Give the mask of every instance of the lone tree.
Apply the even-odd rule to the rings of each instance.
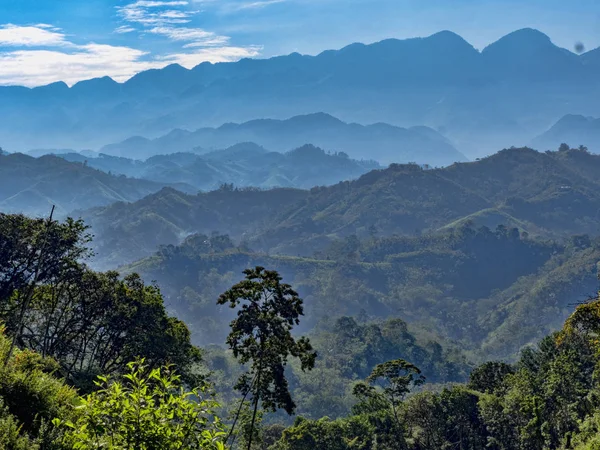
[[[259,401],[264,409],[273,412],[277,409],[284,409],[289,415],[293,414],[296,406],[291,396],[285,374],[285,368],[289,355],[300,359],[302,371],[314,368],[316,354],[307,338],[294,339],[291,333],[294,326],[299,324],[299,318],[303,313],[303,301],[290,285],[282,283],[282,279],[278,272],[266,270],[261,266],[243,271],[246,278],[221,295],[218,300],[219,305],[229,304],[230,308],[238,308],[237,317],[230,323],[231,331],[226,341],[240,363],[250,365],[249,371],[243,374],[239,379],[236,388],[243,396],[242,403],[250,394],[253,407],[249,441],[246,448],[251,449],[253,432]],[[232,431],[235,426],[234,420]]]
[[[410,393],[411,389],[424,383],[425,379],[421,374],[421,371],[414,365],[402,359],[396,359],[377,365],[366,379],[366,383],[359,383],[354,387],[353,394],[364,401],[368,399],[387,402],[391,408],[396,422],[401,425],[398,415],[398,407],[408,393]]]

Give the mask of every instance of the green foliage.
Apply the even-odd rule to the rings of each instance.
[[[154,368],[166,363],[177,364],[187,382],[198,382],[193,368],[201,359],[199,350],[190,344],[190,333],[185,324],[167,314],[159,287],[146,285],[137,274],[130,274],[122,280],[117,272],[99,273],[89,270],[81,261],[90,253],[86,247],[90,239],[83,222],[68,219],[63,222],[28,218],[21,215],[0,215],[0,319],[6,323],[8,333],[14,336],[17,346],[30,349],[45,357],[54,358],[59,364],[61,374],[72,384],[89,390],[96,375],[122,372],[127,362],[141,356]]]
[[[291,397],[284,371],[289,355],[300,359],[302,371],[314,368],[316,354],[307,338],[294,339],[291,333],[293,326],[299,324],[299,318],[303,313],[302,300],[290,285],[281,283],[282,277],[276,272],[257,267],[244,271],[246,278],[221,295],[218,300],[218,304],[223,305],[227,304],[233,309],[241,305],[236,318],[231,324],[231,331],[227,339],[227,343],[241,364],[251,363],[249,372],[241,377],[236,387],[244,395],[251,393],[255,404],[259,399],[266,410],[283,408],[288,414],[292,414],[296,406]]]
[[[21,215],[11,215],[0,213],[0,311],[9,328],[12,323],[10,319],[16,315],[15,311],[20,307],[21,295],[15,295],[16,291],[26,292],[31,286],[36,270],[39,264],[38,283],[48,283],[58,281],[69,277],[76,268],[80,259],[90,255],[87,246],[91,239],[83,222],[68,219],[62,223],[55,221],[50,222],[44,219],[34,219]],[[44,246],[43,260],[40,262],[40,252]]]
[[[123,371],[127,362],[142,355],[153,368],[168,363],[176,364],[187,381],[194,382],[193,367],[202,359],[199,350],[190,344],[190,333],[184,323],[167,315],[159,289],[155,286],[146,286],[136,273],[121,279],[117,272],[98,273],[82,269],[78,278],[41,287],[36,292],[32,306],[26,317],[27,330],[22,337],[23,344],[43,354],[53,356],[61,365],[61,372],[73,383],[88,390],[97,375]]]
[[[54,375],[58,367],[57,363],[30,350],[17,350],[0,370],[0,448],[12,449],[49,448],[55,439],[55,434],[50,425],[51,420],[58,417],[67,420],[74,418],[78,397],[75,390],[69,387],[61,380]],[[0,332],[0,358],[4,361],[10,347],[10,340]]]
[[[508,364],[500,361],[490,361],[479,366],[472,371],[469,378],[469,387],[477,391],[487,393],[495,393],[502,390],[504,386],[504,381],[507,375],[514,373],[514,369]]]
[[[337,420],[333,421],[325,417],[316,421],[312,421],[299,418],[292,427],[285,430],[281,439],[274,447],[275,450],[309,450],[320,449],[343,450],[374,450],[371,439],[375,429],[368,421],[361,417],[354,417],[344,420]]]
[[[71,448],[84,450],[105,448],[118,450],[187,449],[201,449],[224,450],[222,426],[218,418],[214,416],[214,409],[219,406],[211,397],[206,388],[188,392],[184,390],[180,377],[174,371],[172,366],[151,369],[142,360],[128,364],[129,371],[117,380],[101,377],[98,383],[98,390],[82,399],[77,421],[68,421],[54,420],[54,424],[67,430],[63,442]]]

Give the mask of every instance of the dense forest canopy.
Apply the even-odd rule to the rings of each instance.
[[[380,319],[363,309],[352,316],[328,317],[302,338],[292,329],[309,321],[314,302],[302,298],[278,273],[259,266],[230,276],[219,275],[219,258],[243,258],[241,264],[254,267],[250,251],[236,246],[225,236],[195,236],[179,247],[164,247],[153,260],[177,260],[180,269],[205,261],[207,269],[193,269],[204,281],[213,278],[229,286],[219,291],[221,285],[205,286],[220,292],[206,303],[231,307],[233,313],[220,318],[230,321],[229,334],[202,351],[189,342],[195,330],[167,314],[159,287],[144,284],[138,275],[94,272],[84,265],[91,237],[82,221],[59,221],[0,214],[0,285],[3,327],[0,336],[0,356],[5,361],[0,372],[0,444],[7,449],[53,448],[196,449],[254,448],[267,450],[320,448],[347,449],[397,448],[410,450],[450,448],[493,449],[594,449],[600,432],[598,420],[598,382],[600,315],[597,295],[575,307],[559,329],[520,351],[512,363],[491,360],[478,365],[454,344],[407,325],[400,317]],[[288,259],[287,264],[316,265],[312,274],[327,273],[340,257],[351,259],[339,267],[347,274],[375,270],[374,259],[388,258],[386,264],[422,258],[431,262],[457,257],[465,260],[451,266],[500,274],[499,284],[509,282],[496,267],[513,261],[515,274],[531,265],[593,252],[596,245],[589,237],[577,237],[567,244],[532,240],[507,227],[473,229],[469,226],[440,235],[340,241],[324,252],[321,260]],[[490,290],[490,280],[479,276],[473,299]],[[506,252],[506,258],[484,258],[484,248],[496,256]],[[414,271],[406,267],[405,280]],[[298,414],[290,420],[285,412]]]

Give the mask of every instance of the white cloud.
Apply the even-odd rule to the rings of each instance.
[[[202,62],[210,62],[212,63],[236,61],[243,58],[250,58],[258,56],[263,48],[259,46],[241,47],[233,47],[225,46],[223,47],[212,47],[199,49],[190,53],[181,53],[168,55],[160,59],[165,63],[171,64],[176,63],[188,68],[192,68]]]
[[[181,25],[189,23],[191,17],[199,13],[199,11],[175,9],[173,7],[190,5],[187,1],[149,1],[140,0],[122,7],[117,7],[117,11],[126,23],[141,25],[140,31],[162,36],[172,41],[185,42],[184,49],[197,49],[207,47],[219,47],[224,48],[230,40],[229,36],[224,36],[199,28]],[[197,51],[191,53],[193,59]],[[203,0],[212,2],[216,0]],[[169,9],[160,9],[165,7]]]
[[[148,30],[151,33],[165,36],[171,40],[178,41],[186,41],[191,42],[184,46],[184,48],[195,47],[209,47],[223,45],[229,41],[229,37],[225,36],[220,36],[212,32],[197,28],[179,27],[155,27]]]
[[[190,68],[204,62],[226,62],[259,55],[263,47],[255,46],[230,46],[230,37],[187,25],[199,11],[190,10],[188,1],[167,1],[139,0],[115,9],[123,22],[113,31],[118,34],[137,32],[163,37],[179,47],[170,53],[158,55],[131,47],[91,43],[80,45],[71,41],[63,30],[47,24],[39,24],[30,26],[0,25],[0,48],[5,47],[4,51],[0,50],[0,85],[14,85],[37,86],[59,81],[63,81],[70,85],[85,79],[107,76],[121,82],[142,71],[175,63]],[[262,0],[254,3],[269,3],[282,0]],[[214,2],[218,0],[203,0],[202,3]]]
[[[0,46],[31,47],[60,46],[68,46],[72,44],[65,39],[65,35],[58,29],[46,24],[40,24],[32,26],[21,26],[10,24],[0,25]]]
[[[122,19],[130,23],[135,23],[143,25],[174,24],[183,24],[189,22],[189,17],[193,15],[194,11],[184,11],[169,9],[171,10],[163,11],[158,8],[167,7],[185,6],[188,5],[188,1],[146,1],[142,0],[120,7],[115,7]]]
[[[132,27],[123,25],[125,26],[121,26],[115,29],[114,32],[120,34],[124,34],[136,31],[136,29]]]
[[[260,1],[256,1],[252,2],[242,3],[233,7],[233,10],[256,9],[260,9],[274,4],[285,2],[287,0],[262,0]]]
[[[81,80],[107,76],[121,82],[142,71],[154,68],[161,68],[169,64],[176,63],[188,68],[195,66],[204,61],[217,62],[235,61],[241,58],[257,56],[260,51],[260,47],[232,47],[228,46],[205,48],[188,53],[176,53],[153,58],[146,52],[128,47],[94,44],[80,46],[76,46],[76,50],[69,52],[58,50],[22,50],[0,53],[0,85],[13,85],[36,86],[43,85],[58,81],[63,81],[71,85]]]
[[[142,51],[126,47],[118,47],[107,45],[89,44],[79,48],[75,51],[69,53],[57,50],[21,50],[10,52],[0,53],[0,83],[5,85],[16,84],[28,86],[42,85],[57,81],[63,81],[69,84],[85,79],[109,75],[117,80],[125,80],[138,71],[148,69],[157,65],[139,60],[147,54]]]

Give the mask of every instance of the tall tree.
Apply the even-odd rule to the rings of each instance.
[[[136,273],[121,279],[116,272],[98,273],[83,269],[78,277],[64,282],[43,285],[37,289],[32,305],[25,319],[25,325],[21,340],[22,345],[54,358],[61,364],[61,372],[71,382],[84,389],[92,386],[92,382],[97,375],[123,372],[128,362],[138,357],[144,357],[148,365],[155,367],[168,363],[177,364],[185,381],[194,385],[199,381],[193,376],[192,366],[201,360],[200,351],[190,343],[190,332],[184,323],[166,314],[162,296],[157,286],[145,285]]]
[[[414,365],[402,359],[396,359],[376,366],[366,380],[371,385],[379,386],[385,399],[387,400],[392,409],[395,418],[400,426],[400,421],[398,415],[398,407],[400,403],[413,387],[423,384],[425,379],[421,374],[421,370]]]
[[[266,270],[260,266],[244,271],[245,279],[232,287],[220,296],[217,303],[221,305],[229,304],[231,308],[239,308],[236,319],[231,322],[231,331],[227,339],[227,343],[241,364],[250,364],[249,371],[243,374],[238,381],[236,388],[245,398],[250,394],[253,405],[253,411],[250,429],[254,428],[259,401],[265,410],[272,411],[281,408],[289,414],[293,413],[296,406],[291,396],[285,374],[285,368],[290,355],[300,360],[302,370],[309,370],[314,367],[316,354],[307,338],[294,339],[291,332],[294,326],[299,324],[299,317],[303,315],[303,301],[289,284],[282,283],[282,277],[275,271]],[[253,433],[251,431],[247,449],[251,449]]]

